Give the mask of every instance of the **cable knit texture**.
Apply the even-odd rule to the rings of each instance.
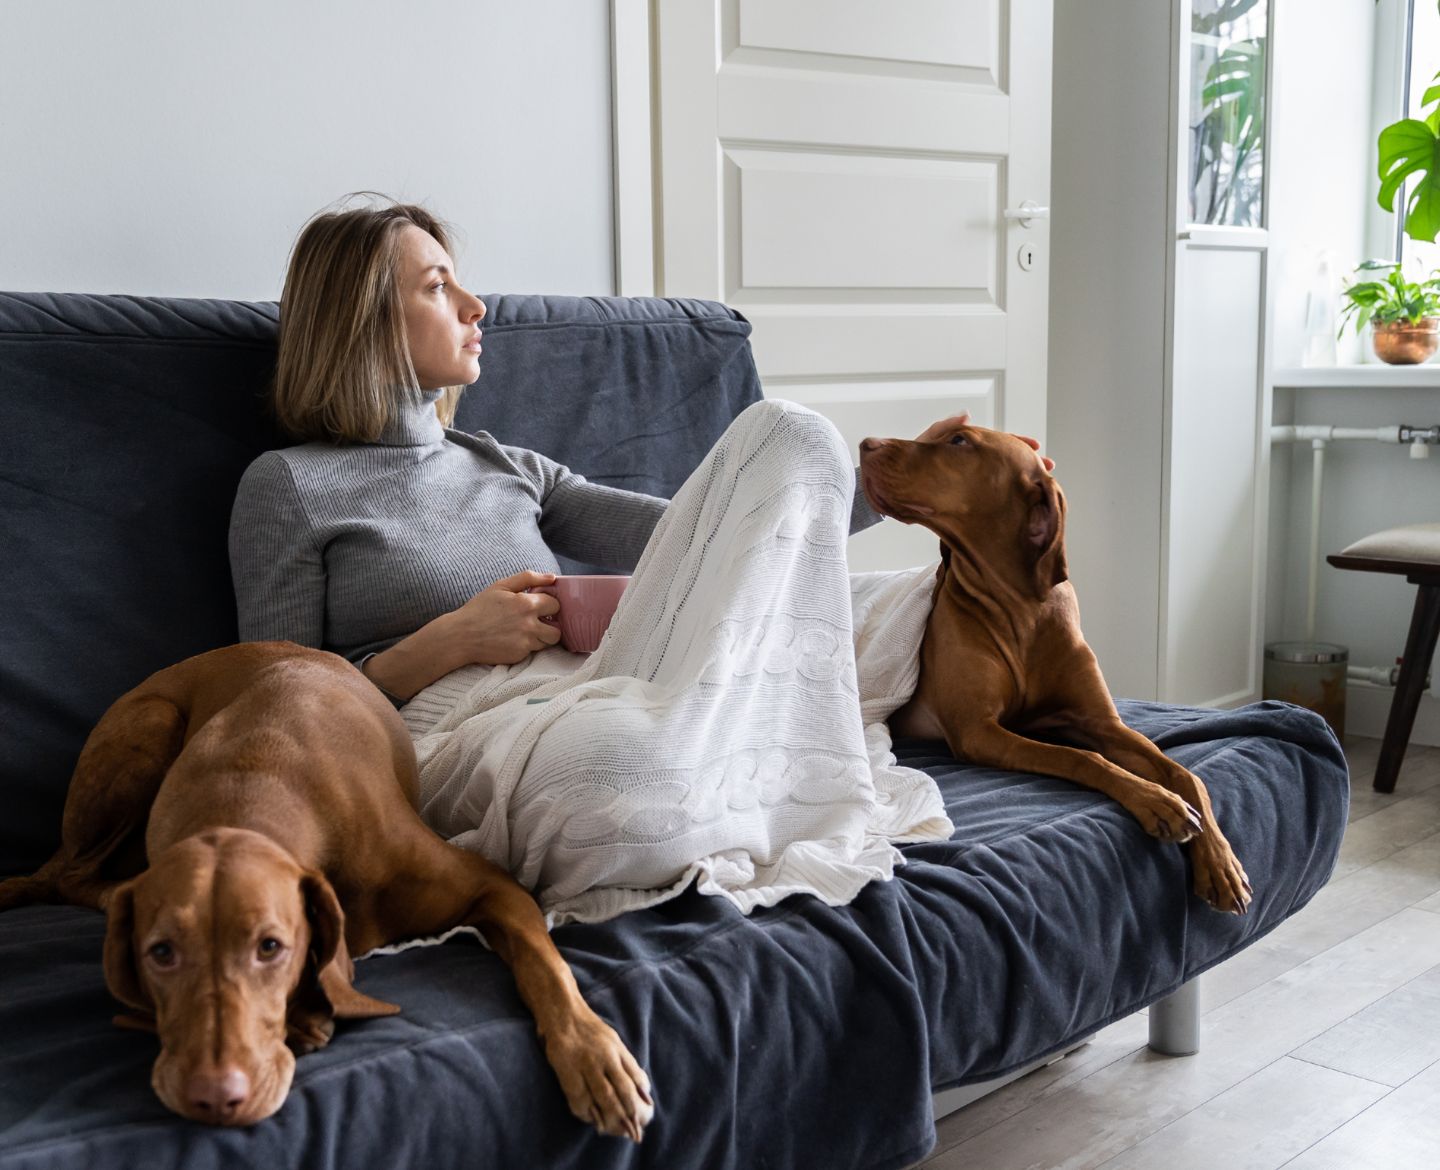
[[[918,650],[933,595],[934,566],[893,574],[849,575],[844,553],[855,478],[845,446],[831,424],[806,408],[768,400],[742,412],[664,512],[601,646],[587,658],[551,649],[514,668],[464,667],[422,691],[402,712],[418,744],[422,814],[443,836],[504,866],[535,893],[550,922],[595,921],[673,897],[692,882],[747,911],[802,891],[840,905],[903,861],[894,842],[947,839],[953,830],[934,782],[921,771],[896,766],[883,720],[912,694],[918,675]]]

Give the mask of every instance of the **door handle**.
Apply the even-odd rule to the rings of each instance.
[[[1003,217],[1008,221],[1015,221],[1020,227],[1028,228],[1034,220],[1048,220],[1050,212],[1049,206],[1038,206],[1032,201],[1027,200],[1022,202],[1018,208],[1006,209],[1003,213]]]

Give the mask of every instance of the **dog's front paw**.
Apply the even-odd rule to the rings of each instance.
[[[1203,823],[1199,813],[1184,799],[1157,787],[1152,799],[1136,815],[1141,824],[1152,836],[1166,842],[1181,843],[1192,840],[1201,834]]]
[[[638,1143],[655,1112],[648,1077],[613,1029],[593,1014],[572,1021],[546,1038],[546,1054],[557,1074],[572,1113],[605,1135],[624,1137]]]
[[[1215,910],[1242,915],[1247,912],[1253,890],[1242,866],[1223,837],[1216,840],[1208,835],[1191,846],[1195,893]]]

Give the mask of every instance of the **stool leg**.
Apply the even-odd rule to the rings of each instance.
[[[1393,793],[1416,715],[1426,676],[1432,661],[1440,628],[1440,584],[1421,584],[1418,591],[1400,673],[1388,718],[1373,784],[1375,791]]]

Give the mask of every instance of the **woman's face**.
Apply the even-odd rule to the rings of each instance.
[[[448,253],[426,232],[411,223],[402,230],[398,277],[411,358],[420,388],[426,390],[458,385],[468,385],[478,379],[481,332],[479,325],[486,306],[457,282]]]

